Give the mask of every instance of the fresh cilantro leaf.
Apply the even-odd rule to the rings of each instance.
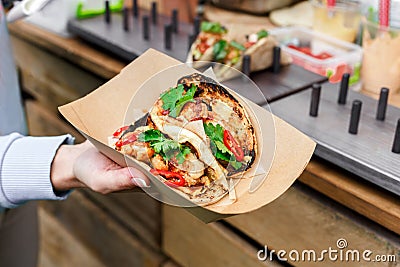
[[[245,47],[241,44],[235,41],[231,41],[230,44],[231,46],[239,50],[244,51],[245,49]]]
[[[259,32],[257,32],[258,41],[259,40],[268,36],[269,35],[267,31],[263,29],[264,30],[260,30]]]
[[[214,156],[218,159],[223,160],[229,162],[230,165],[237,170],[241,168],[242,164],[241,162],[237,162],[235,157],[231,151],[226,147],[223,141],[223,134],[224,130],[220,124],[216,124],[215,126],[211,123],[204,123],[204,128],[206,135],[210,138],[211,142],[210,141],[211,150]]]
[[[144,132],[139,135],[138,140],[144,142],[148,142],[153,149],[154,149],[155,153],[160,154],[165,160],[169,160],[174,157],[176,158],[179,164],[183,163],[187,154],[191,153],[190,148],[184,145],[179,144],[177,141],[166,138],[159,130],[150,129]]]
[[[177,150],[165,150],[167,151],[163,151],[165,156],[164,159],[168,160],[168,161],[175,157],[176,154],[178,153]]]
[[[240,169],[242,167],[242,163],[235,160],[232,160],[228,163],[236,170]]]
[[[217,149],[223,153],[228,153],[226,154],[232,155],[232,152],[226,147],[224,143],[218,140],[214,142],[216,143],[215,144],[217,148]]]
[[[178,164],[182,164],[185,160],[186,156],[190,153],[191,153],[191,151],[189,147],[185,146],[182,146],[184,147],[180,150],[180,154],[179,152],[175,157],[177,159],[178,163]]]
[[[209,32],[213,26],[213,23],[204,21],[201,23],[201,30],[207,32]]]
[[[211,123],[204,123],[203,126],[206,134],[211,140],[214,138],[212,138],[214,134],[214,128],[215,128],[213,124]]]
[[[217,61],[220,61],[224,59],[224,57],[225,59],[227,55],[227,51],[226,50],[222,50],[220,53],[219,52],[215,58]]]
[[[237,161],[236,160],[234,155],[229,153],[225,153],[221,152],[223,151],[217,150],[215,154],[215,156],[216,158],[230,163],[228,164],[230,165],[236,170],[240,169],[242,167],[242,163]]]
[[[180,148],[180,144],[177,141],[173,140],[166,140],[164,141],[163,142],[163,150],[165,151],[176,150]]]
[[[160,154],[163,152],[163,142],[157,142],[159,143],[155,143],[150,146],[154,149],[155,153]]]
[[[222,27],[220,23],[216,22],[209,22],[203,21],[201,24],[201,31],[213,33],[220,34],[225,33],[227,32],[226,28]]]
[[[184,96],[178,100],[175,107],[170,110],[169,116],[176,118],[180,113],[185,104],[189,102],[193,102],[194,100],[194,95],[196,91],[197,87],[196,85],[192,84],[191,88],[189,88]]]
[[[214,141],[218,141],[223,142],[223,134],[224,130],[220,124],[216,124],[215,126],[211,123],[207,123],[209,124],[204,124],[204,127],[206,135],[212,140]]]
[[[215,139],[220,141],[223,142],[223,137],[224,131],[223,127],[219,124],[218,123],[215,127],[215,137],[216,135],[217,139]]]
[[[178,86],[174,88],[169,88],[171,89],[167,91],[162,94],[161,95],[160,97],[163,102],[162,108],[165,110],[170,110],[175,107],[176,102],[182,97],[184,90],[184,86],[181,84],[178,85]]]
[[[218,160],[219,159],[229,162],[231,158],[231,156],[230,155],[226,153],[222,153],[221,151],[217,150],[215,154],[215,156]]]
[[[186,103],[193,101],[194,95],[197,89],[196,85],[192,84],[191,88],[188,89],[184,95],[184,87],[181,83],[177,87],[173,88],[172,88],[168,91],[162,94],[160,97],[163,102],[162,108],[165,110],[169,110],[170,111],[169,116],[174,117],[174,118],[178,116]]]
[[[228,41],[222,39],[213,45],[213,55],[215,59],[215,60],[220,61],[224,59],[228,54],[229,46],[234,47],[236,50],[239,57],[240,54],[238,50],[243,51],[245,50],[245,47],[239,43],[235,41],[231,41],[228,45]]]
[[[218,42],[214,44],[213,49],[213,54],[215,59],[217,60],[221,60],[225,58],[227,54],[226,48],[227,50],[227,44],[228,44],[226,40],[219,40]]]
[[[194,84],[192,84],[191,88],[189,88],[186,92],[186,93],[183,97],[178,100],[177,105],[179,105],[188,100],[193,99],[197,88],[198,87]]]
[[[138,140],[142,142],[159,141],[163,141],[161,140],[165,139],[165,138],[159,130],[157,130],[151,129],[141,133],[138,137]]]

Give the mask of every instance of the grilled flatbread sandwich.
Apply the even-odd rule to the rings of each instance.
[[[268,32],[264,29],[246,36],[245,42],[238,42],[234,39],[243,40],[242,36],[231,36],[232,40],[231,41],[222,39],[215,43],[213,51],[213,56],[216,62],[222,63],[224,65],[219,65],[214,68],[215,74],[221,81],[230,79],[239,73],[231,69],[232,68],[241,71],[242,67],[243,57],[248,54],[251,57],[250,70],[252,72],[263,70],[271,66],[273,62],[273,49],[278,43],[273,36],[270,36]],[[291,60],[289,56],[283,53],[281,56],[281,64],[289,64]]]
[[[177,82],[177,86],[170,89],[161,95],[150,112],[150,116],[157,129],[169,135],[168,125],[174,125],[193,132],[203,140],[204,144],[210,148],[214,157],[217,162],[226,172],[228,177],[233,176],[238,177],[251,167],[256,155],[256,139],[253,127],[246,109],[242,105],[228,90],[210,78],[198,73],[194,73],[190,75],[183,77]]]
[[[193,43],[191,47],[187,62],[204,61],[213,61],[213,48],[214,44],[224,37],[227,33],[227,29],[218,22],[207,22],[205,21],[201,23],[200,32]]]
[[[255,133],[246,110],[234,96],[226,89],[211,79],[201,74],[194,73],[178,80],[177,85],[162,93],[150,111],[145,117],[129,126],[120,127],[113,135],[114,141],[111,145],[117,150],[124,154],[149,166],[151,172],[172,189],[198,205],[207,205],[218,201],[233,189],[228,186],[227,178],[238,178],[251,166],[257,153]]]

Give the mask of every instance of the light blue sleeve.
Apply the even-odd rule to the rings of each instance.
[[[51,164],[59,146],[65,143],[71,144],[74,140],[72,136],[68,135],[48,137],[26,137],[16,133],[5,136],[0,136],[0,207],[7,208],[13,208],[31,200],[62,200],[66,198],[69,192],[66,192],[60,195],[56,195],[51,184],[50,177]]]
[[[12,50],[5,17],[1,2],[0,0],[0,135],[6,135],[14,132],[18,132],[23,134],[27,134],[27,130],[25,117],[22,105],[17,73]]]

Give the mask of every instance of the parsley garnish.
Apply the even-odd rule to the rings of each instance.
[[[231,46],[239,50],[244,51],[245,49],[245,47],[241,44],[235,41],[231,41],[230,44]]]
[[[191,152],[190,148],[184,145],[179,144],[177,141],[166,138],[159,130],[151,129],[141,133],[138,137],[138,140],[142,142],[146,142],[150,143],[150,147],[154,148],[155,153],[160,154],[165,160],[169,160],[174,157],[175,157],[178,163],[181,164],[184,162],[186,156]]]
[[[214,44],[213,48],[213,52],[214,58],[218,61],[224,59],[227,55],[227,44],[228,44],[226,40],[219,40],[218,42]]]
[[[163,102],[162,108],[165,110],[169,110],[169,116],[176,118],[180,113],[185,104],[189,102],[193,102],[194,100],[194,95],[196,91],[197,87],[196,85],[192,84],[191,88],[188,89],[184,95],[184,87],[181,83],[177,87],[171,88],[167,91],[163,93],[160,97]]]
[[[220,23],[210,22],[203,21],[201,24],[201,31],[206,32],[218,34],[222,34],[227,32],[226,28],[222,26],[221,25]]]
[[[218,41],[218,42],[214,44],[213,49],[213,55],[215,59],[215,60],[220,61],[226,58],[230,49],[228,48],[232,47],[237,50],[236,51],[237,57],[241,56],[239,51],[244,51],[245,49],[245,47],[239,43],[235,41],[232,41],[229,43],[225,40],[222,39]]]
[[[258,32],[257,33],[258,40],[259,40],[268,36],[268,32],[265,30],[261,30]]]
[[[226,147],[223,141],[223,134],[224,130],[220,124],[216,124],[215,126],[211,123],[204,123],[204,128],[206,135],[210,138],[211,150],[214,155],[217,159],[220,159],[229,162],[230,165],[236,170],[241,168],[242,167],[242,163],[237,161],[235,157],[231,151]]]

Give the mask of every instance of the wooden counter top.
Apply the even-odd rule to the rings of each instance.
[[[305,184],[349,208],[394,232],[400,234],[400,199],[396,196],[364,181],[360,178],[340,168],[320,159],[312,159],[312,160],[299,180]],[[125,63],[103,52],[76,38],[63,38],[23,22],[18,22],[8,26],[12,35],[41,48],[47,50],[87,71],[91,72],[104,79],[109,79],[118,73],[125,65]],[[400,97],[390,97],[391,104],[400,106]]]

